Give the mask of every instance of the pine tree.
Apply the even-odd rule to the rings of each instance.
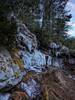
[[[7,18],[9,11],[10,13],[11,8],[10,10],[11,5],[10,7],[9,2],[6,1],[8,0],[1,0],[0,3],[0,45],[3,46],[9,47],[8,48],[13,46],[14,44],[14,42],[16,38],[15,39],[16,31],[16,23],[14,21],[10,23],[10,20],[9,22]]]
[[[40,45],[43,46],[46,44],[48,44],[49,39],[50,40],[55,41],[59,41],[64,42],[64,39],[68,36],[67,33],[68,30],[70,26],[66,24],[68,23],[66,22],[69,22],[72,16],[73,15],[69,14],[69,12],[65,9],[67,4],[68,0],[43,0],[44,1],[42,2],[41,2],[44,9],[42,10],[41,8],[40,13],[42,12],[43,13],[41,18],[42,20],[42,27],[35,28],[34,32],[37,36],[37,37],[39,40],[40,42],[41,40]],[[46,41],[43,42],[43,40],[44,40]],[[47,46],[48,48],[48,45],[46,45]],[[43,1],[41,0],[39,0],[41,1]]]
[[[46,0],[48,1],[45,0],[45,11],[44,18],[43,22],[44,20],[44,25],[43,26],[47,28],[50,32],[50,33],[55,34],[56,33],[62,35],[64,35],[66,32],[68,28],[67,24],[66,24],[69,20],[70,22],[71,14],[69,15],[65,8],[68,1],[69,0]]]
[[[37,37],[39,41],[40,45],[44,47],[46,45],[48,48],[48,41],[53,40],[51,39],[60,40],[60,37],[62,37],[62,41],[66,36],[67,38],[67,34],[66,33],[69,27],[66,23],[70,21],[71,15],[69,14],[68,13],[65,8],[68,1],[69,0],[4,0],[0,1],[0,32],[1,38],[0,40],[1,44],[9,44],[8,41],[13,41],[13,37],[12,39],[8,38],[8,37],[12,36],[11,37],[15,36],[15,26],[12,31],[11,26],[13,26],[11,25],[16,23],[9,24],[11,23],[8,21],[7,20],[7,14],[12,11],[14,12],[17,17],[18,18],[22,20],[28,27]],[[5,43],[2,41],[4,37],[5,35],[5,41],[6,41]],[[44,43],[43,41],[44,39]],[[5,30],[7,31],[4,31]],[[58,38],[59,36],[59,39]]]

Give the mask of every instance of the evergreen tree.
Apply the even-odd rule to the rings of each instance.
[[[67,12],[69,11],[66,11],[66,8],[65,10],[68,0],[39,0],[42,1],[41,4],[43,7],[44,8],[39,11],[40,12],[39,15],[39,17],[41,13],[42,15],[41,14],[42,18],[41,16],[42,22],[42,27],[36,28],[33,30],[39,40],[40,42],[41,40],[40,44],[41,46],[45,46],[43,45],[48,44],[49,39],[50,40],[55,41],[59,41],[64,42],[64,39],[68,36],[67,32],[69,27],[71,26],[67,25],[67,22],[69,22],[72,16],[72,15]],[[42,41],[45,40],[44,42]],[[47,46],[48,48],[48,45],[46,45]],[[41,44],[42,42],[42,45]]]
[[[9,4],[8,0],[1,0],[0,3],[0,45],[3,46],[12,47],[14,45],[16,32],[16,22],[15,24],[14,19],[12,22],[8,21],[7,17],[9,12],[10,12],[11,8],[10,10],[11,6]]]
[[[11,23],[7,20],[7,16],[9,12],[13,11],[17,17],[18,18],[22,20],[28,27],[37,37],[40,43],[40,46],[44,47],[46,45],[48,48],[48,42],[51,38],[51,40],[56,38],[56,40],[61,40],[57,38],[63,37],[62,38],[63,41],[63,38],[67,37],[67,34],[66,33],[69,27],[66,23],[70,21],[71,15],[69,15],[65,8],[68,1],[69,0],[0,0],[0,36],[1,34],[0,39],[0,44],[9,44],[8,41],[13,41],[13,35],[15,38],[15,32],[16,34],[15,30],[16,26],[15,24],[13,28],[13,24],[14,24],[16,23]],[[4,43],[3,38],[4,38],[6,42]],[[12,39],[9,38],[11,35]]]
[[[68,28],[67,24],[66,23],[70,21],[71,15],[72,14],[69,15],[65,8],[68,1],[69,0],[46,0],[48,1],[45,0],[45,10],[44,14],[45,12],[44,16],[44,20],[42,21],[44,21],[44,25],[43,26],[47,28],[50,32],[50,33],[55,34],[56,32],[59,36],[59,34],[64,36],[64,35],[66,32]]]

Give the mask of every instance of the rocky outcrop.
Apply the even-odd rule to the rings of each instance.
[[[57,58],[57,56],[62,54],[63,52],[61,51],[65,51],[66,54],[68,52],[68,48],[61,45],[63,44],[59,43],[59,44],[54,42],[50,43],[50,47],[48,48],[52,49],[50,50],[49,49],[49,54],[46,54],[42,52],[39,50],[38,49],[37,41],[36,36],[32,33],[30,31],[22,21],[17,20],[17,19],[14,15],[14,13],[12,13],[10,17],[16,21],[17,25],[17,37],[16,35],[17,47],[18,47],[20,52],[19,51],[19,56],[20,56],[24,63],[25,68],[28,69],[33,70],[37,72],[41,72],[43,70],[41,69],[45,67],[43,66],[49,66],[47,67],[51,66],[58,67],[62,67],[63,63],[62,59],[53,58],[52,53],[51,55],[51,50],[52,50],[53,53],[55,49],[55,55]],[[42,3],[41,0],[40,2]],[[61,50],[58,50],[59,49]]]
[[[30,78],[26,83],[22,82],[20,85],[20,88],[27,93],[27,95],[31,98],[37,98],[35,97],[40,95],[40,86],[34,79]]]
[[[18,26],[17,33],[18,31],[17,38],[17,42],[18,44],[16,45],[20,46],[27,47],[29,51],[30,52],[32,52],[30,51],[37,48],[37,43],[36,36],[30,32],[26,26],[24,25],[26,24],[19,23]]]
[[[21,71],[19,67],[19,66],[14,63],[12,58],[11,57],[10,53],[4,48],[0,48],[0,90],[5,91],[10,89],[14,86],[16,85],[22,80],[23,76],[24,73],[22,72]]]
[[[51,54],[46,54],[42,52],[39,50],[38,49],[36,36],[28,30],[29,29],[25,26],[26,25],[22,23],[18,23],[17,38],[17,45],[20,50],[19,49],[19,53],[18,53],[22,60],[23,60],[25,68],[29,70],[34,70],[36,72],[41,72],[44,68],[45,70],[45,66],[49,66],[48,67],[52,65],[52,66],[57,67],[62,67],[62,62],[63,64],[62,59],[53,58],[53,62],[52,59]],[[50,48],[54,48],[58,49],[60,45],[58,45],[55,43],[51,43],[50,46]],[[46,59],[47,58],[49,59]]]
[[[40,72],[44,69],[45,69],[46,62],[45,58],[45,54],[44,54],[37,50],[34,50],[34,52],[32,54],[26,51],[22,51],[22,49],[19,53],[19,54],[22,58],[22,59],[24,62],[25,68],[29,70],[34,70],[36,72]],[[48,64],[51,65],[51,57],[49,55]]]
[[[45,54],[38,50],[37,42],[36,37],[33,33],[32,34],[24,24],[20,23],[19,25],[18,23],[18,29],[17,33],[18,31],[17,36],[17,44],[20,50],[19,49],[19,53],[18,53],[22,60],[23,60],[25,68],[29,70],[34,70],[36,72],[41,72],[42,71],[42,67],[43,69],[46,64],[45,55]],[[48,54],[49,58],[48,56],[49,60],[48,58],[48,64],[51,65],[51,58]]]
[[[55,54],[56,57],[61,56],[64,54],[64,56],[71,54],[70,53],[70,52],[69,48],[65,46],[60,43],[51,42],[49,46],[50,50],[51,50],[56,53]]]

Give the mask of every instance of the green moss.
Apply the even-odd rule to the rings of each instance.
[[[14,75],[17,79],[18,78],[20,73],[19,72],[15,72]]]

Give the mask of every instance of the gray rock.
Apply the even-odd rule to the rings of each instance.
[[[22,47],[22,44],[24,46],[26,45],[28,49],[31,52],[31,50],[33,49],[33,46],[34,48],[37,48],[37,40],[36,40],[36,36],[29,31],[28,28],[25,26],[26,25],[21,23],[18,26],[17,42],[21,48]],[[21,45],[21,46],[20,45]]]
[[[37,50],[34,50],[34,52],[32,54],[26,51],[22,51],[22,49],[19,53],[20,57],[21,56],[24,63],[26,69],[35,71],[36,72],[41,72],[42,70],[43,68],[44,70],[44,67],[46,64],[45,54]],[[51,57],[49,55],[48,61],[48,65],[51,65]]]
[[[2,48],[0,48],[0,89],[4,88],[8,87],[10,89],[15,85],[16,85],[22,80],[23,76],[25,73],[21,72],[21,71],[17,65],[15,65],[12,59],[10,54],[6,49]],[[2,89],[4,90],[6,89]]]
[[[27,83],[22,82],[20,85],[20,88],[28,94],[30,98],[31,96],[31,98],[35,97],[40,94],[40,87],[38,83],[34,80],[33,79],[29,79],[27,82]]]
[[[4,94],[0,94],[0,100],[9,100],[10,96],[10,94],[6,93]]]

